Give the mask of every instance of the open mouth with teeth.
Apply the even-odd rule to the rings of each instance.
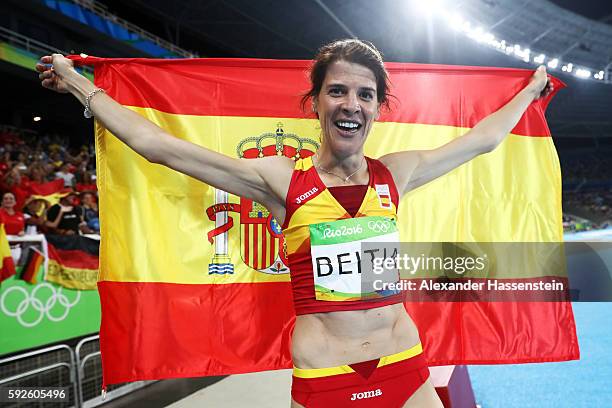
[[[362,125],[356,122],[352,121],[343,120],[339,120],[339,121],[334,122],[335,126],[342,131],[345,132],[353,133],[358,131],[362,126]]]

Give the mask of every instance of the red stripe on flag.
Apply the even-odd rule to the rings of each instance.
[[[14,275],[15,275],[16,271],[13,259],[10,255],[8,256],[3,258],[2,260],[2,264],[0,270],[0,282]]]
[[[430,366],[464,364],[511,364],[576,360],[580,358],[579,346],[576,335],[573,314],[570,302],[408,302],[404,305],[421,333],[427,333],[422,339],[425,356]],[[470,342],[468,337],[462,340],[457,334],[462,330],[478,334],[478,339],[498,339],[502,337],[513,341],[493,341],[487,344],[480,342]],[[496,317],[497,326],[491,324],[491,317]],[[557,337],[551,338],[552,332]]]
[[[96,65],[95,83],[122,105],[153,108],[164,112],[189,115],[291,118],[303,118],[307,115],[300,108],[300,96],[309,86],[305,73],[311,61],[239,59],[206,59],[176,60],[83,58],[71,56],[76,61]],[[482,119],[503,106],[528,83],[534,70],[518,69],[398,63],[387,63],[392,85],[391,92],[398,97],[391,112],[382,114],[380,121],[455,126],[471,128]],[[552,95],[532,103],[512,133],[528,136],[549,136],[550,132],[544,118],[544,112],[553,95],[566,85],[553,76],[554,91]],[[465,100],[482,102],[477,105],[465,105]],[[452,104],[449,98],[461,98]],[[175,86],[179,79],[182,86]],[[172,70],[173,75],[168,75],[168,70]]]
[[[156,283],[116,282],[98,282],[102,312],[100,347],[104,357],[103,374],[106,385],[132,381],[136,378],[146,380],[168,378],[236,374],[256,371],[291,368],[292,364],[289,349],[290,338],[295,318],[292,304],[290,283],[276,283],[212,285]],[[215,342],[209,333],[223,333],[223,341]],[[207,330],[194,330],[196,326]],[[279,309],[279,304],[288,306]]]
[[[50,182],[44,183],[31,182],[29,186],[31,194],[45,196],[53,194],[58,192],[62,190],[64,186],[64,180],[60,178]]]
[[[99,269],[99,260],[98,256],[93,255],[81,250],[62,250],[57,248],[50,244],[48,246],[49,258],[55,260],[64,266],[72,268],[83,269]]]
[[[253,237],[252,241],[253,249],[253,264],[255,269],[260,269],[259,261],[258,244],[259,244],[258,239],[258,225],[256,225],[250,224],[253,225]]]
[[[261,250],[261,268],[259,269],[265,268],[268,262],[267,261],[267,247],[268,243],[266,229],[265,224],[259,224],[258,227],[262,229],[261,230],[260,232],[262,237],[261,242],[260,248],[257,249]]]

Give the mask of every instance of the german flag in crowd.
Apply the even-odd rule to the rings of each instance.
[[[28,254],[20,274],[20,279],[21,279],[30,283],[33,284],[37,283],[37,274],[40,267],[44,262],[44,255],[38,250],[32,246],[28,250]]]
[[[278,223],[257,203],[235,197],[138,156],[99,124],[95,127],[102,233],[99,289],[102,306],[101,345],[105,384],[147,379],[229,374],[291,367],[289,347],[294,317],[290,282]],[[95,65],[95,83],[113,98],[176,136],[236,158],[281,154],[298,158],[315,152],[319,136],[318,121],[299,110],[300,95],[309,88],[306,73],[309,61],[197,59],[183,60],[106,59],[87,57],[77,62]],[[562,242],[560,165],[544,116],[550,98],[534,102],[500,148],[409,194],[400,204],[399,225],[403,241],[494,242]],[[405,305],[418,326],[429,364],[512,363],[577,359],[579,352],[571,306],[568,302],[475,303],[430,302]],[[532,72],[525,70],[389,63],[388,68],[397,102],[374,126],[366,145],[366,154],[375,158],[392,151],[435,148],[465,133],[480,120],[505,104],[527,84]],[[557,91],[563,85],[553,78]]]
[[[47,235],[48,250],[49,256],[48,270],[46,280],[50,281],[71,289],[90,290],[95,290],[99,271],[99,241],[94,239],[78,235]]]

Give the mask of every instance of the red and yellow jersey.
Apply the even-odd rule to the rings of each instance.
[[[310,225],[352,218],[345,208],[335,199],[320,178],[312,161],[312,157],[296,161],[286,200],[286,216],[283,227],[290,270],[295,310],[298,315],[304,314],[348,310],[360,310],[384,306],[400,302],[402,296],[396,295],[378,299],[334,302],[316,300],[311,254]],[[398,192],[390,172],[380,161],[366,157],[370,178],[365,196],[355,217],[380,216],[396,220],[399,197]]]

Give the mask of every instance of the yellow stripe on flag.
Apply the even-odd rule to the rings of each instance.
[[[216,248],[207,241],[207,233],[216,226],[206,215],[206,209],[215,202],[214,189],[201,182],[160,165],[151,164],[103,129],[97,126],[99,161],[108,160],[112,165],[99,162],[100,207],[109,237],[128,237],[128,239],[103,239],[100,250],[101,264],[100,280],[130,282],[167,282],[193,284],[213,283],[288,282],[290,275],[263,273],[246,266],[240,257],[242,252],[240,216],[238,212],[228,213],[235,221],[228,238],[229,257],[234,265],[234,273],[225,275],[209,274],[207,268]],[[493,152],[482,156],[406,196],[400,206],[400,233],[403,240],[488,241],[561,241],[562,235],[559,220],[561,216],[560,185],[559,163],[551,138],[510,135],[502,145]],[[215,117],[168,114],[153,109],[130,108],[159,125],[171,134],[234,157],[239,144],[246,139],[274,133],[280,121],[275,118]],[[366,154],[375,158],[390,152],[408,149],[431,149],[465,133],[467,129],[445,126],[392,123],[376,123],[366,145]],[[302,119],[281,119],[283,133],[318,140],[318,121]],[[230,195],[229,201],[238,205],[241,199]],[[114,256],[120,253],[130,253],[130,258]],[[251,241],[251,257],[256,249]],[[249,227],[251,238],[256,226]],[[260,248],[258,262],[263,263]],[[112,202],[129,203],[120,206]],[[165,222],[156,222],[162,216]]]

